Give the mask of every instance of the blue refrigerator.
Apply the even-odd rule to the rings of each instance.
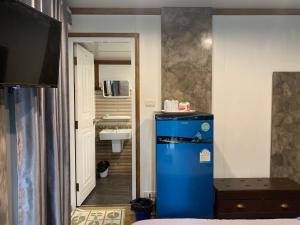
[[[214,191],[213,186],[213,115],[209,114],[193,113],[159,113],[155,115],[156,123],[156,189],[157,193],[156,204],[156,212],[158,218],[213,218]]]

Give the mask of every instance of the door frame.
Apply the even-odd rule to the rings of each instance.
[[[73,55],[73,48],[74,44],[89,38],[132,38],[134,41],[135,53],[135,119],[135,182],[135,197],[140,197],[140,54],[139,56],[140,48],[140,40],[139,33],[69,33],[68,47],[69,51],[69,55]],[[75,121],[74,88],[74,57],[69,57],[69,87],[70,109],[70,160],[71,174],[70,172],[71,180],[70,178],[71,204],[73,210],[76,206],[76,167],[75,163],[76,158],[75,149]]]

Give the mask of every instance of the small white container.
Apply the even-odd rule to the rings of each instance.
[[[165,100],[164,103],[164,111],[169,112],[177,112],[178,110],[178,106],[179,102],[176,100]]]
[[[164,103],[164,110],[167,110],[169,106],[170,102],[169,104],[169,100],[165,100]]]
[[[104,172],[100,172],[100,177],[103,178],[107,177],[108,175],[108,167]]]

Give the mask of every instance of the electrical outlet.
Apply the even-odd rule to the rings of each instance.
[[[145,102],[145,106],[148,107],[155,107],[156,105],[156,101],[153,99],[147,99]]]

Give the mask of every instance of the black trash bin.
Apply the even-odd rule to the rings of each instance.
[[[110,165],[109,161],[100,161],[97,165],[97,173],[99,178],[102,177],[100,178],[105,178],[108,174],[108,169]]]
[[[145,198],[138,198],[136,199],[131,201],[131,209],[135,211],[136,222],[137,221],[143,220],[147,219],[150,219],[151,215],[151,213],[153,206],[153,202],[151,199]]]

